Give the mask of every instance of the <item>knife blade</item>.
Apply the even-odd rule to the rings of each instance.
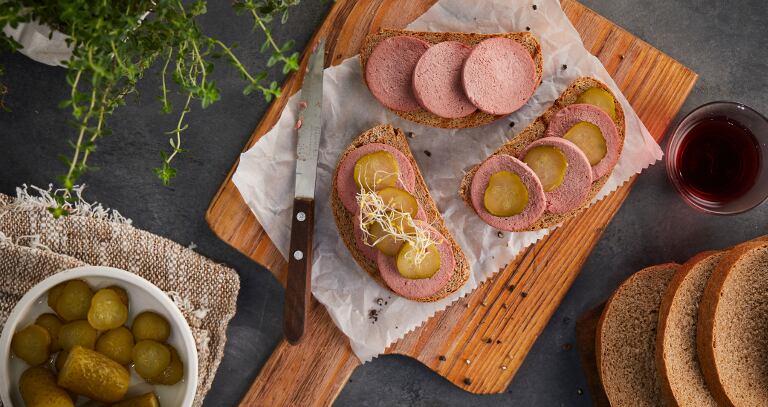
[[[319,145],[322,133],[323,72],[324,66],[324,40],[321,40],[310,56],[302,87],[301,97],[307,105],[300,114],[301,124],[298,129],[297,142],[297,157],[295,173],[295,186],[286,290],[283,331],[288,343],[297,344],[303,336],[311,297],[311,270],[314,227],[314,201]]]

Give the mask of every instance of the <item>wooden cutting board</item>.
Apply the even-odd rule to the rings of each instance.
[[[500,393],[506,389],[532,346],[571,285],[604,229],[628,195],[633,182],[629,182],[608,197],[524,251],[505,268],[466,297],[433,318],[385,351],[415,358],[459,387],[474,393]],[[660,140],[696,81],[697,75],[676,61],[573,0],[561,0],[564,10],[581,35],[586,47],[602,61],[654,137]],[[335,327],[323,306],[313,300],[308,330],[301,345],[291,347],[284,339],[276,348],[243,400],[243,405],[302,406],[331,404],[359,362],[352,352],[344,335]],[[383,27],[402,28],[426,11],[435,0],[337,0],[307,49],[321,36],[327,38],[326,66],[335,65],[356,53],[364,36]],[[268,269],[285,285],[286,263],[251,213],[231,180],[237,162],[212,202],[206,218],[214,232],[233,247]],[[249,148],[276,123],[289,97],[300,88],[302,78],[292,75],[285,81],[283,95],[272,104],[245,147]]]

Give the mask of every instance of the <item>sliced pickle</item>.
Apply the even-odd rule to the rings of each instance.
[[[87,315],[87,319],[91,326],[98,330],[104,331],[117,328],[121,326],[127,321],[128,315],[128,308],[122,301],[116,292],[109,288],[105,288],[97,291],[91,299],[91,305]]]
[[[415,218],[418,212],[418,203],[415,197],[406,191],[393,187],[387,187],[376,192],[382,199],[387,206],[393,210],[404,213],[409,213],[413,219]]]
[[[113,290],[119,297],[122,302],[127,306],[129,306],[129,298],[126,290],[119,286],[113,285],[106,288]]]
[[[519,214],[524,210],[528,202],[529,197],[527,188],[518,175],[508,171],[501,171],[494,174],[490,177],[489,182],[484,194],[484,205],[487,211],[495,216],[503,217],[507,217]]]
[[[366,155],[360,158],[356,163],[354,169],[354,180],[358,187],[363,188],[369,191],[380,190],[387,187],[394,187],[398,178],[400,173],[398,163],[394,156],[390,153],[386,151],[378,151]]]
[[[55,310],[60,317],[66,321],[85,319],[91,304],[91,300],[93,293],[89,286],[83,280],[72,280],[67,282],[57,299]]]
[[[179,382],[183,377],[184,368],[183,363],[180,359],[175,348],[169,345],[166,345],[171,353],[171,360],[169,365],[165,368],[161,374],[151,379],[149,383],[164,385],[173,385]]]
[[[98,336],[98,331],[91,326],[86,320],[78,320],[66,324],[61,327],[59,333],[59,344],[62,349],[68,351],[77,345],[88,349],[94,349],[95,343]]]
[[[42,367],[32,367],[23,372],[19,380],[19,389],[25,406],[30,407],[73,407],[74,403],[67,392],[56,384],[56,378],[52,372],[46,368]]]
[[[377,222],[372,224],[369,228],[369,233],[373,236],[369,237],[369,242],[376,248],[387,256],[396,256],[405,241],[397,240],[392,236],[386,233],[381,225]]]
[[[48,331],[44,328],[38,325],[32,324],[15,333],[12,338],[11,343],[11,349],[15,355],[27,363],[32,366],[40,365],[48,360],[51,341],[51,337]]]
[[[63,350],[57,354],[55,359],[54,366],[55,366],[57,371],[60,371],[63,367],[66,360],[69,354],[69,351]]]
[[[124,366],[95,351],[78,346],[74,346],[58,374],[58,385],[66,389],[100,402],[112,403],[122,399],[127,391],[130,383],[130,373]]]
[[[142,395],[131,398],[125,400],[112,405],[112,407],[160,407],[160,404],[155,394],[151,392]]]
[[[396,262],[396,267],[399,273],[404,277],[410,279],[423,279],[432,277],[440,268],[440,254],[436,245],[432,244],[426,247],[426,252],[417,262],[417,248],[409,242],[404,244],[402,248],[397,255]]]
[[[132,327],[132,332],[136,341],[146,340],[144,339],[154,340],[160,342],[167,340],[170,334],[170,326],[168,322],[163,316],[151,311],[145,311],[140,314],[134,319]]]
[[[121,327],[108,331],[99,337],[95,346],[96,351],[123,365],[128,365],[131,361],[131,355],[134,344],[134,339],[132,334],[126,327]]]
[[[132,357],[134,364],[134,368],[139,375],[146,380],[150,380],[159,375],[168,367],[171,361],[171,352],[166,346],[158,342],[150,340],[144,340],[136,343],[132,351]]]
[[[50,349],[51,352],[55,352],[61,349],[58,342],[58,338],[60,329],[63,323],[55,314],[51,313],[41,314],[35,321],[35,324],[46,329],[48,331],[51,340]]]
[[[604,158],[607,153],[607,148],[605,139],[599,127],[589,122],[582,121],[576,124],[566,132],[563,138],[577,145],[582,152],[586,155],[592,167],[597,164]]]
[[[67,281],[60,283],[53,287],[48,291],[47,302],[48,306],[55,311],[57,302],[67,283]]]
[[[567,161],[565,155],[558,148],[551,146],[538,146],[529,150],[523,160],[537,175],[542,184],[544,191],[549,192],[555,189],[561,185],[565,177],[567,166]]]
[[[577,97],[576,103],[590,104],[598,107],[607,113],[612,119],[616,119],[615,104],[613,95],[609,92],[601,88],[594,87],[588,89]]]

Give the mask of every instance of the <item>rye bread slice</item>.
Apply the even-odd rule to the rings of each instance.
[[[673,262],[646,268],[630,276],[616,291],[607,302],[597,327],[595,342],[598,372],[606,394],[613,407],[648,407],[661,405],[661,394],[658,376],[654,361],[654,354],[659,310],[663,296],[674,274],[681,267]]]
[[[339,165],[345,157],[355,149],[368,143],[381,143],[394,147],[404,154],[413,168],[415,175],[415,188],[412,192],[426,214],[427,222],[440,232],[451,245],[455,261],[455,269],[450,281],[437,293],[431,296],[415,299],[422,302],[433,302],[441,299],[456,291],[466,283],[470,274],[469,264],[463,252],[446,227],[442,218],[431,196],[408,145],[405,134],[401,130],[389,125],[380,125],[366,131],[356,138],[352,142],[340,156],[333,177],[331,196],[331,207],[339,233],[348,249],[359,266],[365,271],[377,282],[384,287],[389,289],[380,274],[376,263],[363,255],[357,248],[353,229],[354,225],[354,214],[347,211],[340,199],[337,190],[337,178]]]
[[[768,406],[768,241],[754,240],[735,247],[724,255],[706,285],[699,309],[697,333],[697,350],[705,381],[718,404],[722,406]]]
[[[675,407],[718,407],[705,382],[697,355],[696,334],[699,306],[707,282],[725,252],[710,251],[698,254],[687,261],[673,277],[662,301],[659,317],[656,341],[656,365],[659,375],[662,395],[667,405]]]
[[[603,89],[613,94],[609,87],[599,80],[589,77],[580,77],[573,81],[561,94],[552,106],[518,134],[496,150],[489,158],[500,154],[504,154],[517,157],[530,143],[544,137],[549,123],[554,114],[564,107],[575,103],[578,96],[589,88],[595,87]],[[593,181],[588,197],[581,206],[563,214],[555,214],[545,211],[541,218],[529,227],[519,231],[532,231],[550,227],[561,223],[586,209],[605,183],[610,175],[612,169],[606,175]],[[474,210],[470,195],[472,180],[479,166],[477,165],[468,170],[461,182],[459,189],[459,194],[468,206]],[[625,136],[625,118],[623,109],[614,95],[616,116],[614,120],[617,129],[620,142],[619,149],[623,148]]]
[[[469,46],[473,46],[486,38],[502,37],[511,39],[519,43],[528,50],[532,57],[536,66],[536,88],[541,83],[543,71],[543,58],[540,44],[533,34],[525,32],[486,34],[455,32],[422,32],[403,30],[383,29],[377,33],[369,34],[364,40],[359,52],[363,72],[365,72],[367,61],[372,51],[379,42],[390,37],[403,35],[415,37],[432,44],[447,41],[457,41]],[[412,112],[402,112],[393,110],[398,116],[417,123],[440,128],[468,128],[482,126],[504,117],[504,115],[493,115],[478,111],[461,118],[451,119],[439,117],[423,109]]]

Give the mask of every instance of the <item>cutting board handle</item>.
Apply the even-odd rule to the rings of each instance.
[[[281,340],[241,401],[240,406],[330,406],[360,362],[352,352],[347,339],[334,325],[324,306],[312,298],[310,304],[307,328],[304,334],[304,338],[298,345],[290,345],[285,338]]]

